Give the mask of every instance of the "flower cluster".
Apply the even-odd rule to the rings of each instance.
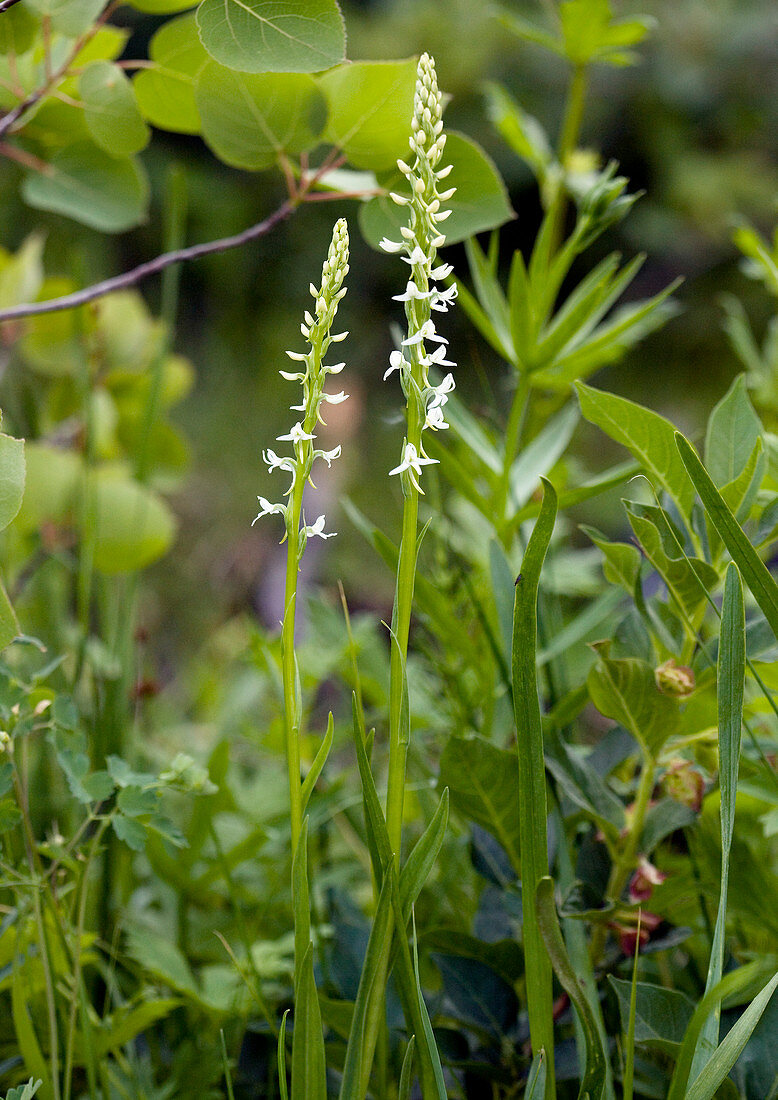
[[[450,174],[451,166],[438,167],[446,141],[442,119],[442,99],[432,58],[426,53],[419,59],[410,145],[415,157],[412,167],[399,159],[398,166],[410,186],[410,196],[391,193],[391,197],[397,205],[408,208],[409,224],[401,228],[402,241],[382,240],[381,247],[387,252],[400,254],[411,269],[405,292],[393,299],[404,303],[409,332],[400,349],[392,352],[384,380],[397,369],[408,404],[408,433],[403,448],[403,460],[390,474],[407,474],[410,483],[421,492],[418,479],[422,466],[437,461],[426,457],[420,435],[426,429],[438,430],[448,428],[443,409],[455,384],[450,372],[435,386],[429,379],[429,368],[454,367],[454,363],[446,359],[446,340],[437,333],[432,314],[446,312],[458,293],[455,283],[443,290],[435,284],[448,278],[453,269],[447,264],[436,265],[437,251],[446,241],[440,226],[451,214],[441,206],[454,195],[454,187],[440,192],[437,186]]]
[[[284,379],[300,382],[303,390],[302,401],[289,407],[302,415],[288,433],[278,436],[276,441],[292,443],[292,455],[279,456],[271,447],[263,452],[263,458],[270,472],[281,469],[291,475],[291,483],[285,494],[286,503],[273,503],[259,495],[260,510],[251,525],[266,514],[284,515],[286,531],[284,539],[296,537],[298,562],[302,555],[308,538],[316,535],[326,539],[334,535],[324,531],[325,516],[320,516],[312,525],[300,524],[303,492],[306,480],[312,484],[311,473],[315,459],[323,459],[329,466],[341,453],[340,445],[329,451],[316,449],[316,425],[323,422],[322,404],[340,404],[349,396],[342,391],[336,394],[326,393],[324,387],[327,376],[339,373],[346,364],[325,365],[323,360],[331,345],[346,339],[347,331],[332,335],[331,330],[340,301],[345,295],[344,279],[348,272],[349,240],[346,219],[340,219],[335,225],[327,258],[323,265],[320,288],[310,284],[310,291],[315,303],[313,313],[305,311],[301,332],[310,348],[306,353],[287,351],[289,358],[300,364],[299,372],[279,371]]]

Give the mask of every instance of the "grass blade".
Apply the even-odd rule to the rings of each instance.
[[[286,1021],[289,1014],[290,1010],[286,1009],[283,1015],[278,1035],[277,1054],[277,1061],[280,1096],[281,1100],[288,1100],[287,1076],[286,1065]]]
[[[356,695],[352,693],[353,727],[354,738],[363,796],[367,841],[376,882],[380,890],[385,867],[392,862],[392,854],[383,812],[377,792],[362,733]]]
[[[743,708],[746,650],[743,591],[737,566],[731,562],[727,569],[722,613],[717,682],[719,733],[719,769],[721,800],[721,838],[722,844],[720,897],[705,992],[715,987],[722,978],[724,955],[729,863],[734,826]],[[705,1022],[698,1040],[690,1073],[691,1080],[696,1080],[718,1045],[721,1006],[717,1006]]]
[[[334,732],[334,722],[332,712],[329,712],[327,730],[323,741],[306,776],[301,789],[302,813],[304,814],[313,789],[321,773],[330,751],[333,742]]]
[[[541,569],[555,525],[557,498],[552,485],[543,478],[544,493],[542,509],[529,540],[515,588],[512,658],[513,703],[517,735],[518,763],[519,826],[522,869],[522,886],[525,898],[534,899],[540,881],[548,874],[547,808],[543,737],[536,676],[537,597]],[[546,1094],[551,1099],[555,1092],[553,1050],[554,1036],[552,1005],[552,973],[537,921],[534,906],[530,903],[524,907],[523,933],[528,1011],[533,1054],[544,1048],[548,1060]]]
[[[411,1091],[411,1087],[413,1080],[413,1064],[415,1041],[415,1036],[412,1035],[408,1043],[402,1066],[398,1094],[398,1100],[410,1100]]]
[[[579,1100],[600,1100],[604,1093],[606,1077],[606,1060],[596,1021],[583,988],[570,961],[561,932],[554,902],[554,886],[550,877],[544,877],[539,884],[535,896],[535,904],[539,925],[547,951],[558,979],[570,998],[578,1014],[584,1033],[587,1053],[586,1064],[579,1091]]]
[[[713,482],[690,443],[680,433],[676,433],[675,438],[678,451],[709,517],[741,573],[774,633],[778,639],[778,586]]]
[[[327,1100],[325,1050],[320,1010],[313,970],[313,944],[309,943],[301,965],[295,1000],[294,1027],[292,1050],[292,1069],[291,1100]]]
[[[712,1100],[722,1082],[740,1055],[766,1008],[778,984],[778,973],[776,973],[763,989],[754,999],[719,1046],[691,1087],[686,1093],[686,1100]]]
[[[529,1073],[525,1093],[525,1100],[543,1100],[545,1094],[547,1071],[547,1065],[545,1053],[542,1049],[535,1055]]]
[[[637,997],[637,985],[640,939],[640,916],[639,914],[637,928],[630,997],[628,1028],[626,1039],[626,1059],[623,1082],[623,1100],[633,1100],[634,1063],[635,1057],[635,1040]]]
[[[760,959],[746,964],[729,973],[711,990],[706,993],[697,1005],[688,1026],[676,1060],[676,1065],[666,1100],[688,1100],[687,1087],[693,1058],[699,1036],[709,1015],[720,1007],[723,1001],[728,997],[739,993],[750,986],[769,970],[765,960]]]
[[[405,927],[410,916],[411,908],[418,896],[434,864],[444,839],[448,821],[449,797],[448,788],[444,788],[438,807],[429,824],[411,852],[400,874],[399,884],[400,902],[402,917],[401,928]]]

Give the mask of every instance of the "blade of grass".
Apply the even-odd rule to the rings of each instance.
[[[674,433],[677,449],[709,517],[722,539],[774,633],[778,639],[778,586],[719,492],[693,448],[681,433]]]
[[[429,824],[411,852],[400,874],[399,881],[400,904],[403,919],[401,927],[405,927],[410,916],[411,908],[416,900],[436,860],[444,838],[448,821],[449,791],[445,787],[438,806]]]
[[[325,763],[333,742],[334,732],[334,722],[332,712],[329,712],[328,723],[325,737],[303,782],[301,792],[302,812],[305,813],[308,801]]]
[[[279,1030],[277,1048],[277,1061],[279,1084],[280,1100],[288,1100],[287,1078],[286,1067],[286,1050],[285,1046],[286,1032],[286,1021],[289,1014],[290,1010],[286,1009],[283,1015]]]
[[[623,1100],[633,1100],[634,1063],[635,1055],[635,1038],[637,995],[637,984],[640,940],[641,922],[641,913],[638,913],[638,919],[630,998],[628,1029],[626,1039],[626,1059],[623,1082]]]
[[[746,647],[743,591],[737,566],[731,562],[727,568],[723,603],[717,677],[719,748],[719,777],[721,797],[721,882],[720,897],[705,992],[716,986],[722,977],[724,956],[729,864],[734,825],[743,709]],[[690,1073],[691,1079],[696,1080],[716,1049],[719,1040],[720,1006],[717,1006],[705,1022],[698,1039]]]
[[[547,1071],[547,1065],[545,1053],[542,1049],[534,1056],[528,1077],[525,1093],[525,1100],[543,1100],[545,1094]]]
[[[326,1058],[320,1009],[313,971],[313,945],[310,941],[301,964],[295,999],[294,1028],[292,1048],[292,1069],[291,1100],[327,1100],[326,1073]]]
[[[403,1062],[401,1072],[398,1094],[398,1100],[410,1100],[411,1091],[411,1087],[413,1080],[413,1064],[415,1040],[415,1036],[413,1034],[409,1040]]]
[[[751,1003],[724,1039],[687,1092],[685,1100],[711,1100],[741,1053],[758,1023],[778,984],[778,972],[773,977]]]
[[[540,882],[548,872],[547,806],[543,739],[536,673],[537,600],[540,574],[556,520],[556,494],[552,485],[542,478],[544,490],[542,509],[529,540],[515,588],[512,659],[513,703],[517,735],[519,774],[518,795],[523,894],[526,899],[533,899]],[[547,1058],[546,1096],[551,1100],[555,1093],[553,1046],[554,1042],[551,966],[543,942],[532,902],[524,907],[523,932],[526,989],[531,1040],[534,1055],[544,1048]]]
[[[555,907],[553,882],[550,877],[544,877],[538,885],[535,898],[538,922],[545,946],[558,979],[570,998],[579,1016],[585,1035],[587,1053],[585,1070],[580,1085],[579,1100],[600,1100],[604,1093],[606,1077],[606,1059],[595,1019],[584,990],[570,961],[563,939]]]
[[[716,986],[705,994],[697,1005],[687,1028],[677,1056],[675,1068],[666,1100],[688,1100],[687,1087],[693,1058],[699,1036],[709,1015],[719,1007],[727,997],[734,995],[749,987],[766,972],[771,973],[772,967],[769,961],[764,959],[757,959],[726,974]]]
[[[220,1028],[220,1043],[223,1069],[227,1092],[228,1100],[234,1100],[234,1094],[230,1069],[223,1029]]]

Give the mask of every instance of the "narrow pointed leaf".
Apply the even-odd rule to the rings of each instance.
[[[512,664],[513,702],[517,736],[519,822],[523,895],[529,899],[534,898],[540,882],[548,875],[547,805],[543,739],[536,673],[537,602],[540,575],[556,521],[557,499],[553,486],[543,478],[544,495],[542,509],[529,540],[515,588]],[[528,1011],[533,1053],[544,1049],[548,1058],[547,1095],[554,1096],[554,1040],[551,966],[545,950],[534,906],[524,905],[523,924]]]
[[[554,901],[554,887],[552,879],[545,876],[538,885],[535,900],[539,925],[545,946],[558,979],[570,998],[578,1014],[584,1032],[587,1052],[586,1067],[581,1081],[579,1099],[600,1100],[604,1092],[606,1075],[606,1061],[596,1021],[588,1002],[585,992],[570,962],[560,928]]]
[[[448,788],[444,788],[439,804],[429,824],[409,855],[401,872],[399,881],[400,899],[404,927],[410,916],[410,912],[436,860],[444,839],[448,821],[449,795]]]
[[[735,562],[774,633],[778,639],[778,586],[723,498],[691,445],[680,433],[676,433],[675,438],[679,453],[710,519]]]
[[[300,977],[295,997],[294,1028],[292,1051],[292,1067],[291,1100],[327,1100],[325,1051],[320,1011],[313,970],[313,943],[309,944],[302,963]]]
[[[332,712],[329,712],[327,730],[323,741],[306,776],[301,789],[302,811],[304,814],[312,792],[325,764],[332,746],[334,734],[334,722]]]
[[[295,960],[295,989],[297,990],[301,977],[301,967],[311,940],[310,911],[307,858],[308,819],[306,815],[303,822],[296,850],[293,856],[292,873],[292,894],[294,918]]]
[[[534,1056],[528,1077],[525,1094],[525,1100],[543,1100],[545,1094],[547,1071],[547,1063],[545,1053],[542,1049]]]
[[[385,819],[376,788],[361,731],[355,694],[352,694],[353,728],[355,745],[362,789],[367,839],[374,875],[378,884],[382,882],[385,869],[392,860],[392,854]]]

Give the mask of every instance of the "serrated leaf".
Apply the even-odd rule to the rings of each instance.
[[[278,72],[311,73],[329,69],[345,60],[345,27],[336,0],[203,0],[197,11],[197,23],[203,44],[214,59],[227,67],[243,72],[256,73]]]
[[[443,225],[447,245],[460,242],[478,233],[497,228],[515,217],[505,186],[492,161],[474,141],[456,132],[449,132],[442,162],[452,164],[452,171],[445,184],[458,189],[446,206],[453,212]],[[382,237],[397,240],[400,226],[406,224],[407,215],[386,195],[372,199],[359,208],[359,222],[362,233],[369,244],[377,249]],[[391,190],[402,191],[406,181],[398,178],[388,185]]]
[[[129,818],[121,814],[114,814],[111,819],[111,825],[117,837],[126,844],[132,851],[143,851],[146,843],[146,830],[142,824],[133,818]]]
[[[194,14],[189,14],[166,22],[153,36],[149,45],[149,56],[154,66],[135,75],[133,82],[139,107],[145,118],[159,128],[181,133],[195,134],[200,132],[200,118],[196,103],[196,82],[200,72],[212,60],[199,39]]]
[[[337,67],[319,78],[319,85],[327,100],[328,116],[325,138],[342,149],[353,167],[374,170],[394,168],[397,158],[406,154],[413,111],[413,101],[417,68],[417,61],[413,58],[404,61],[357,62]]]
[[[140,114],[131,82],[118,66],[108,61],[99,60],[91,63],[82,72],[79,81],[79,91],[84,104],[85,119],[93,140],[113,157],[120,158],[131,156],[145,147],[150,137],[150,132]]]
[[[238,73],[211,61],[201,72],[197,81],[196,98],[204,140],[220,159],[231,166],[253,170],[270,167],[283,152],[295,155],[313,148],[317,143],[325,122],[326,103],[313,78],[309,75],[280,73],[258,74]]]
[[[136,817],[152,813],[157,809],[159,795],[156,790],[143,789],[132,784],[123,788],[119,793],[117,800],[117,806],[127,817]]]
[[[49,162],[46,171],[27,174],[22,185],[22,197],[33,207],[64,215],[92,228],[108,233],[117,233],[137,225],[145,216],[149,193],[148,183],[139,165],[134,160],[113,158],[96,145],[78,141],[55,153]]]

